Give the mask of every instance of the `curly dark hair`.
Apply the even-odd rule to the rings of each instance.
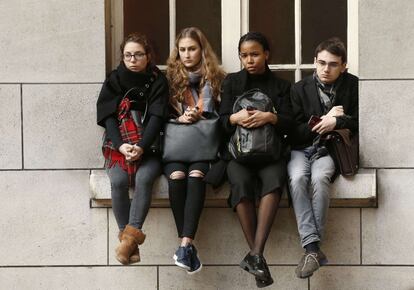
[[[123,41],[120,46],[120,51],[121,55],[120,56],[122,60],[123,58],[123,54],[125,46],[127,43],[132,42],[138,43],[142,45],[146,53],[149,57],[150,62],[153,58],[154,60],[154,54],[152,46],[145,35],[137,32],[134,32],[125,37]]]

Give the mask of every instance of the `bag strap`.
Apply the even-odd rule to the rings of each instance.
[[[245,92],[236,98],[235,102],[234,102],[232,110],[233,110],[233,113],[236,113],[236,111],[235,111],[238,105],[239,101],[249,95],[252,95],[257,92],[261,92],[264,93],[258,88],[254,88]]]
[[[136,91],[138,91],[138,95],[141,97],[146,98],[144,99],[145,103],[145,107],[144,112],[141,113],[141,123],[142,125],[145,121],[147,116],[148,108],[148,103],[147,92],[155,81],[157,75],[154,71],[153,75],[146,84],[144,84],[143,88],[137,87],[133,87],[128,90],[124,95],[121,100],[121,101],[128,96],[131,92]],[[136,113],[135,116],[134,120],[137,124],[138,120],[135,120],[136,116]],[[131,103],[136,102],[130,100]],[[134,113],[133,116],[134,118]]]
[[[339,129],[331,131],[330,131],[320,136],[320,139],[324,141],[330,140],[331,139],[335,136],[339,137],[347,146],[351,146],[352,142],[351,139],[352,135],[350,130],[348,129]]]

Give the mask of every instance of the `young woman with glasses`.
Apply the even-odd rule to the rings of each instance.
[[[147,39],[144,35],[134,33],[127,36],[120,47],[122,60],[116,69],[109,74],[102,87],[97,103],[97,124],[105,128],[105,139],[103,149],[106,170],[110,180],[111,187],[112,207],[119,230],[118,236],[120,243],[116,249],[116,259],[123,264],[135,263],[140,261],[138,245],[143,244],[145,237],[142,228],[150,206],[153,182],[162,172],[160,156],[152,150],[151,146],[158,137],[167,113],[168,94],[169,92],[167,79],[157,67],[152,63],[153,55],[152,50]],[[129,198],[129,188],[130,184],[135,184],[132,203]]]

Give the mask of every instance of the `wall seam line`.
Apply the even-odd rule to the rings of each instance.
[[[22,156],[21,165],[21,169],[24,170],[24,141],[23,124],[23,84],[20,84],[20,111],[21,117],[20,115],[21,127],[21,158]]]

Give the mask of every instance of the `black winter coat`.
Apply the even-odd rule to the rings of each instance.
[[[295,124],[294,130],[289,136],[290,143],[293,149],[302,149],[311,145],[317,133],[311,131],[307,125],[311,115],[322,116],[323,112],[322,105],[318,93],[316,83],[312,75],[298,82],[292,86],[290,97],[291,106],[293,113]],[[354,132],[358,132],[358,77],[346,72],[342,76],[342,80],[337,90],[336,97],[333,106],[343,105],[345,116],[337,117],[337,123],[335,129],[342,129],[347,128]]]
[[[255,80],[255,84],[259,84],[258,88],[270,98],[271,98],[275,108],[277,111],[278,121],[275,128],[279,135],[283,136],[289,133],[293,125],[292,115],[289,103],[290,83],[277,77],[267,68],[263,76],[260,76],[260,80]],[[233,133],[236,127],[230,123],[229,119],[231,114],[233,114],[233,105],[237,97],[244,93],[246,91],[253,88],[250,82],[249,73],[244,69],[236,73],[228,74],[223,82],[219,114],[221,123],[227,137],[230,137]]]

